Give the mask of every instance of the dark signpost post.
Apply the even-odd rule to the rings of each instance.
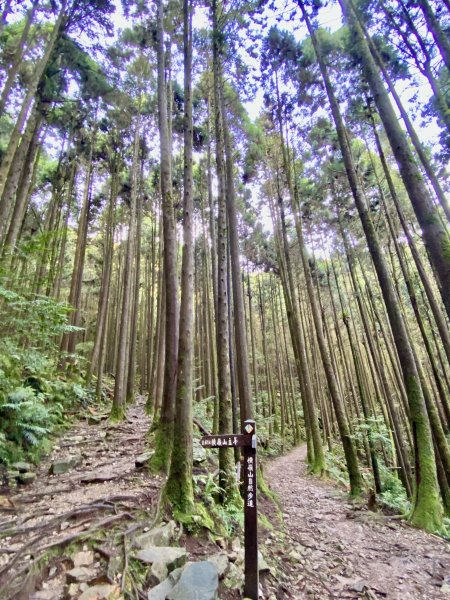
[[[257,524],[257,502],[256,493],[257,489],[256,476],[256,426],[254,420],[245,420],[242,434],[218,435],[206,435],[201,438],[201,445],[206,448],[231,447],[239,447],[243,448],[244,490],[244,535],[245,557],[245,575],[244,596],[252,600],[258,600],[259,587],[258,574],[258,547]]]

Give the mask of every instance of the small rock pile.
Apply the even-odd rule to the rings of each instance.
[[[34,471],[34,466],[26,462],[19,461],[11,465],[11,468],[8,473],[9,480],[15,480],[18,484],[22,485],[26,485],[32,483],[36,478],[36,474]]]

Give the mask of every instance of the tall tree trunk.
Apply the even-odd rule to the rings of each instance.
[[[237,376],[239,393],[241,425],[247,419],[253,419],[253,410],[251,393],[247,338],[245,324],[244,303],[242,285],[242,277],[240,265],[239,240],[236,207],[236,199],[234,183],[234,168],[232,152],[232,145],[224,99],[223,88],[220,95],[226,160],[226,181],[227,203],[228,227],[232,280],[234,329],[237,359]]]
[[[8,176],[10,172],[14,156],[20,141],[23,127],[25,123],[36,94],[41,79],[48,65],[55,46],[65,21],[65,9],[67,0],[63,0],[58,17],[53,27],[43,55],[36,65],[18,116],[7,147],[2,157],[0,167],[0,198],[2,198]]]
[[[133,267],[135,252],[137,216],[137,199],[139,192],[139,153],[140,131],[140,113],[135,119],[133,158],[131,177],[130,214],[122,283],[122,301],[120,313],[120,319],[115,379],[114,394],[111,412],[111,420],[122,420],[125,413],[130,345],[129,341],[131,328]]]
[[[213,41],[214,106],[215,110],[216,162],[218,185],[217,264],[218,275],[217,291],[216,336],[218,368],[219,424],[219,434],[231,433],[232,421],[232,414],[230,380],[228,299],[227,282],[228,265],[227,252],[228,241],[224,145],[222,116],[220,96],[222,83],[221,46],[221,32],[218,21],[219,8],[217,0],[212,0]],[[237,499],[238,493],[234,468],[234,458],[232,449],[221,447],[219,451],[219,483],[224,492],[224,499],[229,502]]]
[[[193,507],[192,464],[193,442],[192,419],[193,340],[194,313],[193,309],[194,293],[194,251],[193,192],[193,134],[192,111],[192,5],[191,0],[183,0],[184,29],[183,35],[184,49],[184,156],[183,197],[183,246],[181,284],[180,322],[174,432],[174,440],[169,475],[165,489],[168,500],[174,508],[184,514],[189,514]]]
[[[418,4],[424,16],[428,28],[432,35],[442,57],[450,74],[450,44],[447,33],[442,28],[428,0],[418,0]]]
[[[98,367],[100,355],[104,340],[104,332],[107,322],[107,315],[110,291],[114,244],[114,221],[115,211],[114,209],[118,193],[118,173],[116,167],[113,167],[110,184],[110,191],[105,228],[102,277],[98,305],[96,330],[92,354],[87,373],[86,379],[89,384],[94,372],[98,372]]]
[[[14,84],[15,79],[19,71],[26,48],[26,44],[30,27],[33,22],[37,7],[38,7],[38,0],[33,0],[32,4],[27,12],[25,24],[23,28],[21,36],[17,44],[16,50],[7,70],[7,77],[2,89],[0,100],[0,116],[3,115],[6,104]]]
[[[167,106],[163,17],[163,5],[162,0],[157,0],[157,58],[158,80],[158,117],[160,137],[161,187],[164,244],[163,251],[164,263],[165,301],[165,351],[163,396],[160,417],[157,429],[154,454],[151,461],[153,471],[168,471],[172,447],[175,403],[177,379],[177,363],[178,343],[177,252],[176,231],[173,204],[171,164],[171,142],[169,132],[169,124]]]

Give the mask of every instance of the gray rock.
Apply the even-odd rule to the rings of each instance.
[[[148,592],[148,600],[166,600],[167,595],[169,594],[180,578],[183,568],[179,568],[172,571],[166,579],[159,584],[152,588]]]
[[[177,582],[178,582],[180,578],[184,568],[190,564],[191,563],[186,563],[185,567],[181,567],[173,570],[169,575],[168,578],[174,586]]]
[[[96,577],[96,570],[85,567],[76,567],[66,572],[67,583],[75,583],[88,582],[92,580],[92,579]]]
[[[259,572],[266,572],[270,571],[270,568],[265,559],[261,553],[262,552],[258,552],[258,568]]]
[[[118,472],[107,468],[94,471],[90,472],[85,475],[80,479],[81,483],[91,483],[104,482],[112,480],[118,477]]]
[[[169,546],[175,537],[176,525],[174,521],[170,521],[169,523],[163,524],[140,535],[134,540],[133,544],[141,549],[144,549],[150,546]]]
[[[135,458],[135,464],[136,468],[142,468],[146,466],[147,466],[148,462],[154,453],[154,451],[147,451]]]
[[[366,582],[363,580],[359,580],[349,585],[349,589],[352,591],[359,592],[357,593],[362,593],[366,587],[368,587]]]
[[[216,600],[217,596],[219,583],[217,567],[212,563],[208,561],[201,561],[187,566],[183,571],[177,584],[167,596],[168,600]]]
[[[113,556],[108,560],[107,574],[107,578],[110,583],[114,583],[117,579],[118,580],[123,570],[123,564],[122,557],[119,555]]]
[[[56,459],[52,464],[50,468],[50,473],[56,475],[63,474],[80,465],[82,461],[82,457],[80,453],[74,454],[62,459]]]
[[[198,465],[206,461],[207,457],[205,448],[201,445],[198,439],[194,438],[193,443],[193,463],[194,465]]]
[[[219,579],[223,578],[229,569],[229,565],[230,565],[228,557],[225,553],[220,553],[212,555],[208,559],[208,561],[213,563],[217,567]]]
[[[19,484],[26,485],[32,483],[36,478],[36,474],[33,472],[26,472],[22,473],[19,473],[19,474],[16,479]]]
[[[73,436],[67,437],[66,440],[67,441],[73,444],[76,444],[84,441],[84,437],[80,435],[75,435]]]
[[[160,563],[164,564],[169,572],[184,565],[187,559],[187,553],[185,548],[165,547],[158,547],[148,547],[140,551],[136,556],[137,559],[147,564]]]
[[[27,472],[32,471],[34,467],[30,464],[22,461],[20,461],[11,465],[12,469],[19,472],[19,473],[23,473]]]
[[[94,560],[94,555],[93,551],[83,551],[76,553],[73,557],[73,561],[74,567],[89,566],[93,564]]]
[[[148,600],[166,600],[167,595],[171,592],[174,586],[168,578],[162,582],[149,590],[147,596]]]
[[[168,568],[164,562],[155,562],[151,565],[147,580],[150,585],[153,586],[157,585],[166,579],[168,575]]]

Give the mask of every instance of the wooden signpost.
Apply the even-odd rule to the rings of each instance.
[[[244,596],[252,600],[258,600],[259,588],[258,555],[257,514],[256,446],[256,425],[254,420],[245,420],[241,434],[221,435],[205,435],[200,440],[201,445],[206,448],[231,447],[229,448],[239,447],[243,449],[244,489],[244,538],[245,560],[245,573]]]

